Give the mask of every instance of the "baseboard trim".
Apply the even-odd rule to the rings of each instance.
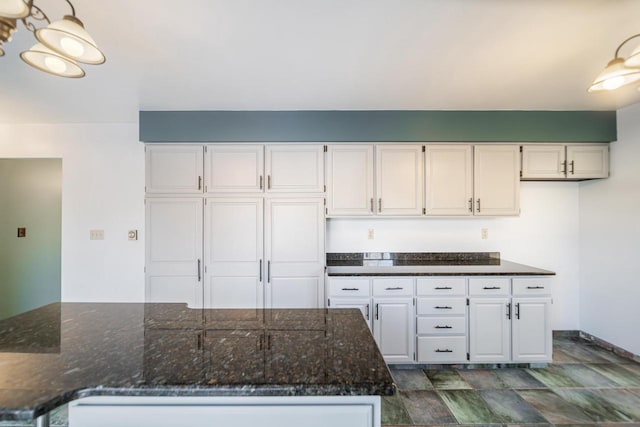
[[[621,357],[640,363],[640,356],[593,335],[580,330],[553,330],[553,338],[581,338],[591,342],[602,348],[612,352]]]

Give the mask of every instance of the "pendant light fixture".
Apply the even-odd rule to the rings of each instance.
[[[639,33],[628,38],[621,43],[615,51],[614,58],[610,61],[602,72],[601,71],[587,91],[594,92],[608,90],[614,90],[629,84],[640,81],[640,45],[636,48],[630,56],[626,59],[619,56],[620,49],[628,42],[633,39],[640,37]]]
[[[60,20],[52,22],[40,8],[34,4],[34,0],[0,0],[0,56],[5,55],[1,43],[10,41],[12,33],[16,31],[16,20],[21,20],[26,29],[34,33],[39,43],[19,55],[26,63],[39,70],[62,77],[81,78],[86,74],[77,63],[91,64],[95,65],[104,63],[106,59],[94,40],[85,29],[83,23],[75,16],[75,8],[69,0],[65,0],[71,9],[71,15],[66,15]],[[46,21],[48,26],[37,28],[33,21]]]

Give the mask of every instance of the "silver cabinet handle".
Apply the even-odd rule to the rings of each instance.
[[[370,308],[370,306],[367,302],[366,307],[366,319],[369,320],[370,318],[369,312]]]
[[[341,288],[342,291],[357,291],[360,289],[358,288]]]
[[[473,212],[473,198],[469,198],[468,202],[468,206],[469,212]]]
[[[198,282],[201,282],[201,261],[199,258],[197,261],[197,266]]]
[[[198,179],[198,190],[201,190],[202,188],[202,176],[199,176]]]
[[[264,176],[260,175],[259,180],[259,189],[262,190],[263,188],[263,177]]]
[[[501,289],[501,287],[492,286],[490,287],[483,287],[484,290],[494,290]]]
[[[477,212],[480,213],[481,211],[481,201],[479,197],[477,200]]]
[[[384,289],[386,290],[403,290],[403,287],[388,287],[386,288]]]
[[[436,349],[435,352],[438,353],[453,353],[453,350],[447,349],[443,350],[439,349]]]
[[[376,304],[375,309],[375,319],[378,320],[379,318],[379,304]]]
[[[446,326],[444,326],[437,325],[433,327],[436,329],[452,329],[452,326],[444,325]]]
[[[450,290],[453,288],[451,287],[446,286],[444,287],[436,287],[433,289],[438,290]]]
[[[507,313],[506,315],[507,319],[511,319],[511,303],[507,303]]]
[[[370,200],[370,210],[372,214],[374,211],[374,200],[372,197]]]
[[[572,160],[570,163],[571,167],[571,171],[570,171],[572,175],[575,174],[575,161]]]
[[[268,262],[268,275],[267,280],[268,278],[268,283],[270,283],[271,278],[271,274],[270,259]]]
[[[271,175],[268,175],[267,180],[267,189],[271,189]]]
[[[438,309],[452,309],[452,307],[450,306],[436,306],[433,308]]]
[[[544,289],[544,286],[527,286],[527,289]]]
[[[516,303],[516,319],[520,320],[520,303]]]
[[[378,205],[378,212],[381,213],[382,211],[382,198],[379,198]]]
[[[263,279],[263,274],[262,269],[263,261],[264,260],[260,259],[259,264],[259,282],[262,283]]]

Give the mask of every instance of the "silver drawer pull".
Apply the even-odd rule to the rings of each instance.
[[[453,288],[451,287],[435,287],[435,290],[450,290]]]
[[[433,328],[438,329],[452,329],[452,326],[447,326],[449,325],[443,326],[437,325]]]
[[[384,289],[386,290],[403,290],[403,287],[388,287],[386,288]]]
[[[358,288],[343,288],[340,290],[345,291],[357,291],[360,289]]]
[[[527,289],[544,289],[544,286],[527,286]]]
[[[450,306],[436,306],[433,308],[438,309],[452,309],[452,307]]]
[[[453,353],[453,350],[447,349],[443,350],[439,349],[436,349],[435,352],[438,353]]]
[[[483,287],[484,290],[494,290],[501,289],[501,287],[497,287],[493,286],[491,287]]]

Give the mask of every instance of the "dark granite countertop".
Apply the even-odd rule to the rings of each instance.
[[[181,304],[118,304],[56,303],[0,321],[0,420],[29,420],[44,414],[65,403],[78,398],[97,395],[138,396],[232,396],[391,395],[396,391],[391,375],[359,310],[355,309],[241,310],[214,310],[190,309]]]
[[[555,272],[550,271],[501,259],[499,253],[495,252],[487,253],[327,253],[327,272],[329,276],[495,276],[516,276],[555,275]]]

